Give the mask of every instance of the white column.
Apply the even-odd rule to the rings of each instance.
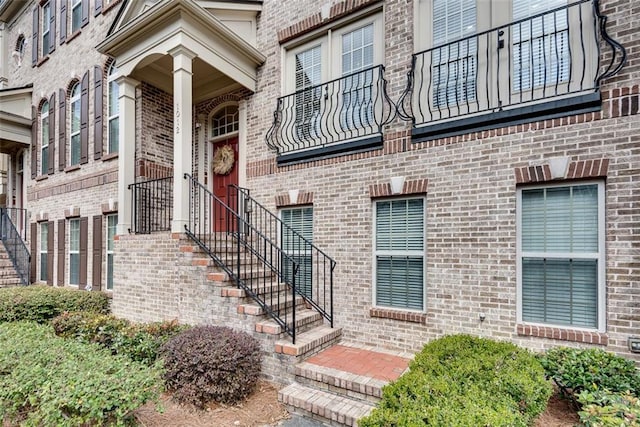
[[[121,76],[116,80],[119,86],[119,145],[118,168],[118,216],[117,235],[127,234],[132,227],[131,223],[132,215],[132,207],[131,192],[127,187],[135,182],[135,148],[136,126],[135,119],[136,115],[135,90],[140,82],[125,76]]]
[[[189,214],[189,182],[184,177],[184,173],[193,174],[192,155],[193,150],[192,85],[192,61],[196,54],[181,46],[168,51],[173,58],[174,135],[174,184],[172,233],[184,233],[184,226],[188,224]]]

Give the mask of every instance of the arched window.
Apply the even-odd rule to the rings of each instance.
[[[116,83],[117,69],[114,62],[109,67],[107,76],[108,90],[108,137],[108,153],[114,153],[118,152],[119,146],[119,89],[117,81]]]
[[[71,158],[70,165],[76,165],[80,163],[81,149],[81,139],[80,135],[81,121],[81,87],[79,82],[76,82],[72,87],[70,91],[70,114],[71,118],[70,123],[70,152]]]
[[[22,61],[24,57],[24,55],[26,48],[26,40],[24,35],[20,34],[18,37],[14,50],[12,54],[18,66],[21,66]]]
[[[49,145],[49,102],[45,101],[42,105],[40,109],[41,149],[41,175],[47,175],[49,167],[48,163],[49,155],[48,157]]]
[[[237,132],[239,128],[238,105],[229,105],[222,108],[212,115],[210,125],[211,132],[210,137],[212,138],[216,138]]]

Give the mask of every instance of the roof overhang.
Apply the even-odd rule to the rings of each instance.
[[[14,153],[21,149],[29,147],[31,143],[31,113],[32,85],[24,87],[4,89],[0,91],[0,153]]]
[[[257,76],[256,68],[266,60],[265,56],[192,0],[162,0],[129,21],[121,21],[108,38],[97,46],[99,52],[115,57],[119,73],[126,76],[132,75],[137,67],[146,66],[164,56],[177,47],[184,47],[195,53],[197,59],[207,64],[233,81],[250,90],[255,91]]]

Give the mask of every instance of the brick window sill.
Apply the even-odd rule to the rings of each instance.
[[[42,181],[48,179],[48,175],[38,175],[40,176],[36,176],[35,181]]]
[[[65,43],[67,43],[67,44],[72,41],[72,40],[76,38],[81,34],[81,30],[79,29],[77,30],[66,38]]]
[[[524,324],[517,324],[517,334],[520,336],[527,336],[553,339],[557,340],[593,344],[606,346],[608,343],[608,335],[605,333],[561,328],[557,327],[528,325]]]
[[[109,153],[103,156],[102,159],[103,162],[109,161],[115,159],[117,159],[119,154],[118,152],[112,152],[114,153]]]
[[[383,318],[402,321],[410,322],[415,323],[426,324],[427,316],[425,313],[406,311],[384,308],[370,308],[369,315],[376,318]]]
[[[49,55],[43,57],[36,63],[36,67],[40,67],[43,64],[49,60]]]
[[[65,173],[67,173],[75,171],[80,170],[80,165],[75,165],[67,167],[64,170]]]

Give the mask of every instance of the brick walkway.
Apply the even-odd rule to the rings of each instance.
[[[396,379],[406,370],[410,359],[385,353],[358,348],[339,345],[335,345],[306,360],[306,362],[317,365],[344,371],[355,374],[387,381],[392,381]]]

